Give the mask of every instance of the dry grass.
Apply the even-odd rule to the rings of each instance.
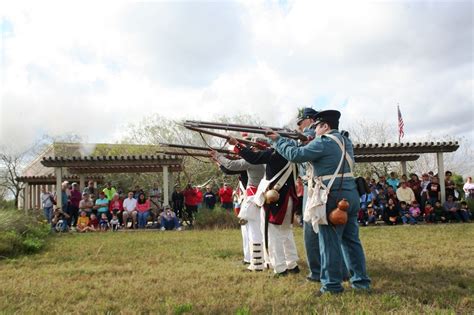
[[[58,235],[43,253],[14,259],[0,261],[0,311],[7,313],[97,313],[134,313],[138,312],[151,313],[246,314],[367,313],[372,314],[389,313],[474,313],[474,224],[426,226],[372,227],[360,229],[367,256],[369,273],[373,280],[373,294],[357,294],[349,289],[342,295],[317,297],[312,296],[320,285],[306,282],[306,264],[302,262],[303,273],[275,280],[270,272],[246,273],[240,263],[241,255],[240,230],[161,232],[110,233]],[[302,231],[298,227],[295,231],[300,257],[304,258]]]

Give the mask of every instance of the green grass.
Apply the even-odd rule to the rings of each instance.
[[[41,313],[120,313],[211,314],[299,314],[344,313],[348,314],[413,313],[456,313],[465,314],[474,313],[474,224],[435,225],[361,228],[361,237],[366,251],[368,272],[373,281],[373,294],[354,293],[349,287],[342,295],[317,297],[312,296],[320,285],[305,281],[307,270],[302,242],[302,230],[298,227],[295,232],[303,273],[275,279],[270,272],[246,273],[242,264],[240,230],[187,231],[179,232],[132,232],[60,235],[53,237],[46,249],[36,254],[0,261],[0,312]]]

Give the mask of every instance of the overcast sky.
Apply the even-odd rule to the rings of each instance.
[[[79,134],[91,142],[113,142],[119,140],[126,125],[152,113],[158,113],[171,118],[211,119],[213,115],[240,113],[256,114],[272,125],[281,125],[293,118],[298,107],[310,106],[316,109],[339,109],[342,113],[342,129],[353,121],[386,121],[397,125],[396,104],[400,104],[405,124],[406,142],[421,139],[431,131],[441,141],[445,135],[474,139],[473,20],[473,1],[415,1],[352,2],[280,1],[209,2],[193,1],[129,3],[119,1],[101,4],[96,1],[59,2],[37,1],[26,4],[20,1],[2,1],[0,5],[0,145],[26,146],[43,135]]]

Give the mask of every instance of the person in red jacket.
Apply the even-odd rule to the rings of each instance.
[[[196,196],[197,208],[200,209],[202,205],[203,199],[203,193],[200,187],[201,186],[197,186],[196,188],[195,186]]]
[[[231,186],[226,183],[224,183],[223,187],[220,188],[218,194],[220,198],[221,204],[223,208],[228,210],[231,211],[233,207],[233,190]]]
[[[184,197],[184,201],[187,215],[189,220],[189,224],[192,225],[193,221],[193,216],[197,211],[197,206],[199,202],[196,190],[191,184],[188,184],[186,188],[183,192]]]
[[[112,199],[109,204],[109,211],[111,215],[110,216],[111,218],[114,214],[115,215],[120,219],[118,220],[122,223],[123,219],[122,215],[123,211],[123,201],[120,197],[118,193],[115,193],[112,198]]]

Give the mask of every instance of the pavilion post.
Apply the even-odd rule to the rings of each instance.
[[[33,208],[33,185],[29,185],[28,198],[29,196],[28,205],[28,210],[34,209]]]
[[[80,174],[79,177],[79,187],[80,191],[84,191],[82,190],[86,187],[85,182],[85,176],[84,174]]]
[[[56,194],[57,204],[56,204],[58,208],[62,209],[62,184],[62,167],[55,167],[56,185]]]
[[[401,161],[402,176],[403,175],[407,175],[408,177],[407,170],[407,162],[405,161]]]
[[[443,152],[437,152],[438,175],[441,193],[441,199],[442,205],[446,200],[445,182],[445,178],[444,161]]]
[[[163,204],[164,206],[169,205],[169,173],[168,166],[163,166]]]
[[[23,207],[26,215],[28,214],[28,210],[29,192],[29,184],[30,183],[26,182],[24,187],[23,196],[24,201],[23,202]]]

